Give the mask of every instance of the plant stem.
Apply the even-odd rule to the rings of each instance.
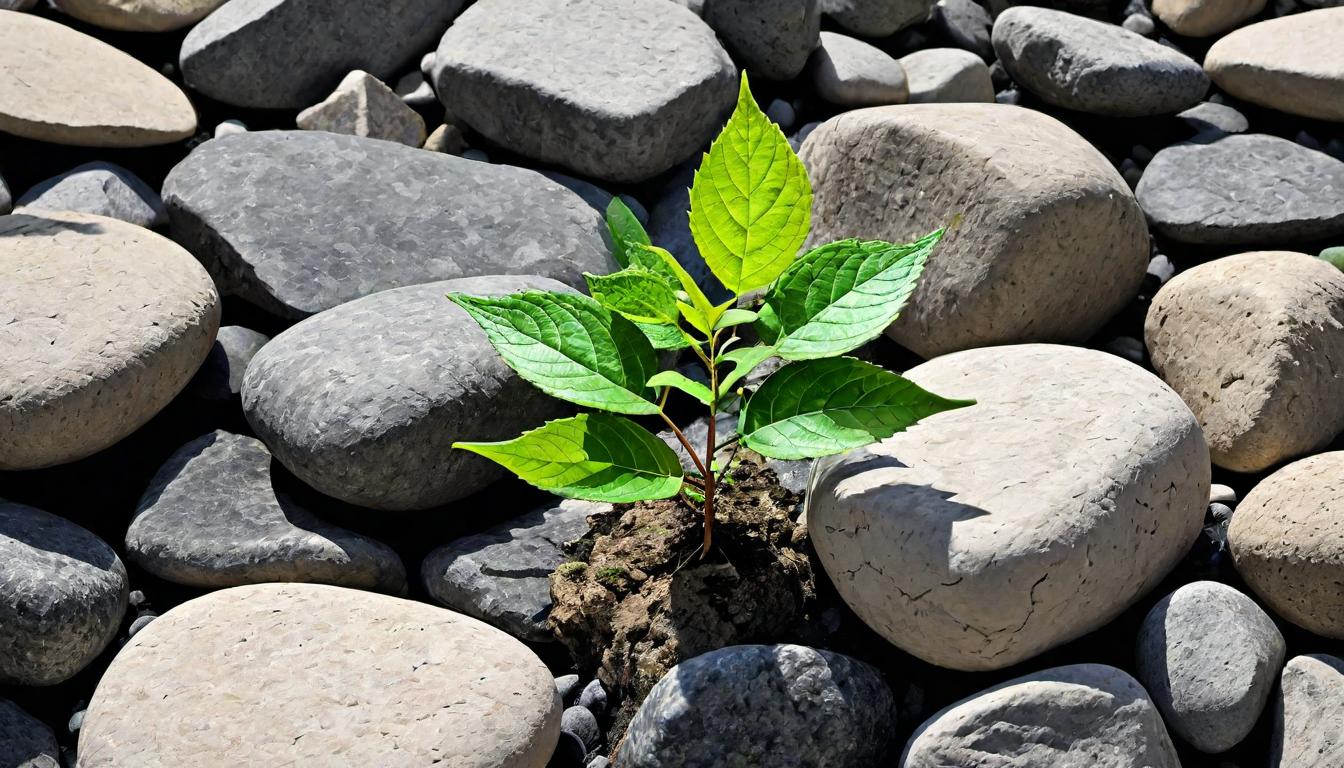
[[[712,362],[715,358],[719,337],[719,331],[710,335],[708,357],[711,362],[708,366],[711,398],[706,441],[707,462],[711,468],[710,472],[704,474],[705,485],[704,490],[704,539],[701,554],[702,560],[711,551],[715,518],[715,500],[716,482],[712,468],[716,447],[716,423],[718,399],[717,394],[718,387],[717,368]]]
[[[696,468],[703,477],[707,477],[708,473],[698,454],[680,429],[666,414],[665,412],[660,410],[659,414],[671,429],[683,447],[685,448]]]

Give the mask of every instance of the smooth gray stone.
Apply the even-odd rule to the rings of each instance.
[[[849,657],[796,645],[739,645],[716,650],[675,665],[653,688],[633,718],[614,762],[623,768],[664,768],[668,766],[696,766],[700,768],[735,768],[739,766],[793,766],[797,768],[866,768],[880,764],[896,721],[895,702],[889,689],[876,669]]]
[[[719,36],[741,66],[757,76],[773,80],[789,80],[800,74],[819,39],[821,13],[818,0],[705,0],[703,18]]]
[[[909,96],[909,87],[905,73],[899,62],[877,47],[849,36],[825,31],[821,36],[821,44],[813,54],[811,66],[812,80],[819,96],[833,104],[851,108],[900,104],[906,103]]]
[[[541,507],[480,533],[455,540],[432,551],[422,563],[421,574],[428,593],[441,604],[485,621],[523,640],[538,642],[554,641],[554,637],[547,626],[547,617],[552,605],[548,576],[568,558],[562,549],[563,545],[584,535],[588,530],[587,517],[610,509],[610,505],[576,500],[562,500]]]
[[[7,768],[59,768],[59,748],[54,735],[50,728],[7,699],[0,698],[0,766]]]
[[[568,708],[562,713],[561,728],[579,737],[588,751],[596,749],[602,740],[602,732],[593,713],[585,707],[576,705]]]
[[[1287,663],[1281,674],[1280,691],[1275,704],[1274,725],[1269,764],[1270,768],[1327,768],[1344,764],[1344,660],[1326,654],[1312,654],[1294,657]]]
[[[53,685],[73,677],[102,652],[115,635],[127,606],[128,584],[126,570],[111,547],[81,526],[35,508],[0,499],[0,684]]]
[[[381,0],[372,3],[355,0],[231,0],[193,27],[182,43],[180,66],[186,85],[214,99],[237,106],[274,109],[300,109],[322,100],[351,70],[364,70],[385,81],[435,43],[462,6],[465,0]]]
[[[889,36],[904,28],[927,20],[935,0],[821,0],[822,10],[840,26],[850,33],[872,38]]]
[[[167,581],[193,587],[218,588],[270,582],[308,582],[402,594],[407,586],[405,569],[396,553],[382,543],[325,522],[272,485],[272,455],[258,439],[217,431],[189,442],[173,454],[157,472],[140,501],[126,536],[126,554],[137,565]]]
[[[555,678],[556,689],[562,701],[567,705],[573,702],[575,697],[579,691],[579,684],[581,681],[577,674],[568,674]]]
[[[975,53],[988,63],[996,59],[992,43],[991,33],[993,22],[986,10],[973,0],[939,0],[933,9],[932,24],[955,46]]]
[[[210,352],[188,387],[189,391],[206,400],[227,401],[239,394],[246,367],[252,358],[270,339],[261,333],[239,326],[225,326],[220,328]]]
[[[147,228],[154,228],[167,224],[167,214],[159,194],[130,171],[118,165],[100,161],[81,165],[65,173],[41,182],[28,190],[16,203],[16,207],[49,211],[70,211],[100,215],[118,219]]]
[[[175,238],[205,264],[223,292],[235,294],[282,318],[298,319],[380,290],[453,278],[487,274],[538,274],[583,287],[582,272],[606,273],[615,269],[604,219],[579,196],[530,170],[483,163],[373,139],[309,131],[270,131],[233,135],[205,142],[170,172],[163,188]]]
[[[1212,102],[1201,102],[1200,104],[1178,113],[1177,117],[1198,132],[1215,131],[1226,133],[1245,133],[1249,128],[1249,122],[1243,114],[1234,108],[1226,105]]]
[[[1212,137],[1171,146],[1159,152],[1145,170],[1135,194],[1151,225],[1165,236],[1184,243],[1215,245],[1283,244],[1324,239],[1344,234],[1344,162],[1284,139],[1260,134],[1238,134]]]
[[[502,468],[483,457],[451,447],[455,441],[504,441],[570,412],[570,408],[527,383],[505,364],[471,316],[445,299],[448,292],[501,296],[526,290],[573,291],[559,282],[534,276],[485,276],[438,282],[386,291],[353,301],[293,326],[264,346],[248,366],[241,395],[244,413],[257,434],[289,470],[322,493],[359,505],[388,510],[424,509],[463,498],[505,475]]]

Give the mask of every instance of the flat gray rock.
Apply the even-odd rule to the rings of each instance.
[[[735,102],[737,70],[708,25],[691,11],[668,0],[480,0],[461,15],[443,37],[435,56],[433,75],[439,97],[454,115],[495,143],[539,161],[557,164],[581,175],[610,181],[635,182],[657,175],[694,154],[714,137]]]
[[[818,0],[709,0],[705,3],[703,16],[743,67],[756,76],[774,80],[787,80],[797,76],[806,64],[810,53],[818,45],[821,13]]]
[[[0,697],[0,765],[9,768],[60,768],[59,757],[59,748],[51,729],[9,700]]]
[[[541,642],[554,640],[546,622],[552,603],[549,582],[549,574],[568,559],[562,549],[563,545],[580,537],[588,531],[587,517],[611,509],[610,505],[576,500],[562,500],[541,507],[481,533],[461,538],[432,551],[423,562],[421,572],[427,590],[434,599],[448,607],[485,621],[523,640]]]
[[[899,62],[905,73],[909,89],[909,103],[946,103],[971,102],[994,103],[995,97],[990,70],[975,53],[957,48],[930,48],[914,52],[901,58]]]
[[[540,274],[576,286],[584,285],[582,272],[605,273],[615,268],[603,217],[576,194],[530,170],[478,162],[372,139],[309,131],[241,133],[207,141],[171,171],[163,187],[174,238],[204,262],[224,292],[236,294],[278,316],[297,319],[384,289],[453,278],[485,274]]]
[[[106,216],[148,228],[158,227],[167,223],[167,214],[159,194],[130,171],[118,165],[100,161],[81,165],[65,173],[42,182],[30,188],[14,205],[32,210],[69,211]]]
[[[630,723],[614,764],[629,768],[773,766],[795,768],[862,768],[882,764],[896,717],[893,695],[879,673],[869,665],[840,654],[794,645],[740,645],[713,651],[675,665],[652,689]]]
[[[532,276],[488,276],[438,282],[385,291],[349,303],[299,323],[270,341],[250,362],[243,382],[242,401],[246,418],[275,455],[294,474],[323,493],[359,505],[392,510],[423,509],[465,497],[504,475],[499,465],[472,453],[451,449],[455,441],[503,441],[567,413],[569,408],[526,382],[504,363],[475,322],[444,296],[450,292],[498,296],[525,290],[570,291],[556,281]]]
[[[1170,146],[1157,153],[1144,172],[1135,192],[1151,225],[1165,236],[1181,242],[1209,245],[1241,245],[1311,241],[1344,234],[1344,162],[1284,139],[1262,134],[1238,134],[1211,138]]]
[[[73,677],[102,652],[116,634],[127,605],[128,585],[126,570],[111,547],[86,530],[62,518],[28,506],[0,499],[0,684],[53,685]]]
[[[239,394],[245,370],[251,359],[270,339],[265,335],[241,326],[225,326],[220,328],[214,344],[205,360],[189,385],[189,391],[206,400],[227,401]]]
[[[811,68],[813,83],[819,95],[827,101],[843,107],[859,107],[903,104],[908,100],[909,89],[905,73],[899,62],[880,49],[861,40],[834,32],[823,32],[821,36],[821,44],[813,54]]]
[[[1282,671],[1269,764],[1271,768],[1323,768],[1344,764],[1344,660],[1324,654],[1296,656],[1290,660]]]
[[[1223,104],[1212,102],[1202,102],[1197,105],[1178,113],[1177,117],[1197,132],[1215,131],[1225,133],[1245,133],[1249,128],[1249,122],[1243,114],[1234,108]]]
[[[155,475],[141,499],[126,536],[126,554],[137,565],[167,581],[194,587],[215,588],[270,582],[313,582],[399,594],[406,590],[406,572],[398,556],[385,544],[325,522],[272,485],[272,456],[258,439],[217,431],[191,441],[174,453]]]
[[[323,99],[352,70],[361,69],[385,81],[430,48],[464,4],[463,0],[383,0],[373,3],[350,0],[231,0],[193,28],[183,41],[179,63],[186,85],[214,99],[236,106],[275,109],[300,109]]]
[[[822,10],[846,31],[869,38],[886,37],[908,26],[920,23],[928,19],[935,0],[821,0]]]

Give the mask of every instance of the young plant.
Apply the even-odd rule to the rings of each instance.
[[[906,303],[943,229],[907,245],[847,239],[797,254],[810,230],[812,192],[807,173],[780,130],[758,109],[744,74],[735,111],[697,170],[690,194],[690,227],[702,258],[734,299],[713,303],[669,252],[653,245],[633,213],[616,197],[606,215],[620,271],[607,275],[585,275],[592,296],[534,291],[501,297],[448,296],[480,325],[499,354],[518,374],[548,394],[597,411],[551,422],[504,443],[458,442],[454,446],[494,460],[534,486],[562,496],[608,502],[632,502],[682,496],[698,501],[704,515],[703,557],[712,547],[716,497],[722,482],[712,457],[733,440],[766,457],[801,460],[839,453],[884,439],[935,413],[972,404],[940,397],[885,369],[844,355],[883,333]],[[664,409],[672,389],[689,396],[707,408],[709,432],[702,450],[692,445]],[[627,416],[658,417],[667,424],[691,458],[697,474],[686,475],[673,449]],[[675,370],[659,370],[660,350],[689,350],[705,369],[705,381],[696,381]],[[736,438],[716,444],[715,416],[741,400]],[[737,386],[747,374],[773,356],[786,362],[751,394]],[[748,296],[764,289],[764,294],[747,308]]]

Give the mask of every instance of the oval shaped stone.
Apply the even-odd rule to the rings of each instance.
[[[56,8],[77,19],[108,29],[141,32],[160,32],[178,29],[194,24],[224,4],[228,0],[55,0]]]
[[[105,217],[67,213],[0,216],[0,312],[0,424],[0,470],[33,469],[73,461],[109,447],[144,424],[184,388],[210,350],[219,322],[219,299],[212,281],[196,260],[176,244],[141,227]]]
[[[937,415],[878,444],[817,463],[808,500],[808,526],[818,557],[845,602],[872,628],[895,645],[931,663],[954,669],[983,670],[1004,668],[1101,627],[1158,583],[1188,550],[1201,529],[1211,481],[1207,447],[1192,413],[1165,384],[1139,367],[1102,352],[1047,344],[977,349],[941,357],[907,371],[906,377],[941,396],[978,400],[973,406]]]
[[[1300,116],[1344,122],[1344,10],[1343,6],[1289,15],[1252,24],[1221,37],[1209,50],[1204,61],[1205,70],[1216,84],[1233,96],[1263,106]]]
[[[1266,0],[1152,0],[1152,13],[1177,34],[1193,37],[1208,37],[1231,29],[1260,13],[1266,5]]]

